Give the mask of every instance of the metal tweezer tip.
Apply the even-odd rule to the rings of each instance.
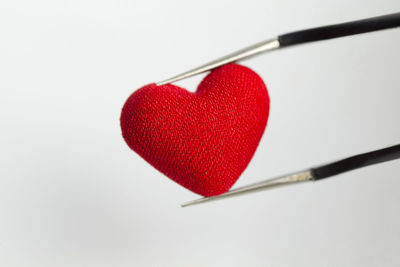
[[[159,86],[175,82],[198,74],[208,71],[223,65],[243,59],[263,52],[279,48],[279,42],[276,38],[261,42],[246,48],[230,54],[201,66],[168,79],[155,83]]]
[[[206,202],[239,195],[247,193],[259,191],[269,189],[271,188],[300,182],[313,180],[312,172],[309,170],[301,172],[273,179],[267,180],[253,184],[234,189],[223,194],[211,197],[207,197],[187,202],[182,204],[181,207],[185,207]]]

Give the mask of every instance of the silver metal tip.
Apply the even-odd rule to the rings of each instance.
[[[288,175],[263,181],[253,184],[237,188],[220,195],[210,197],[206,197],[187,202],[183,203],[180,207],[185,207],[194,205],[210,201],[223,199],[224,198],[241,195],[244,194],[268,189],[284,185],[313,180],[312,172],[309,170]]]
[[[173,77],[156,83],[159,86],[171,83],[193,76],[216,68],[223,65],[256,55],[260,53],[279,48],[280,44],[277,38],[267,40],[256,44],[238,51],[198,67]]]
[[[186,202],[182,204],[181,203],[181,207],[185,207],[201,203],[202,202],[207,201],[207,198],[202,198],[198,199],[191,201]]]

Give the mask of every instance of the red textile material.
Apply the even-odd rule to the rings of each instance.
[[[146,85],[135,92],[128,98],[122,110],[121,121],[122,134],[127,144],[142,157],[157,169],[179,184],[194,192],[204,196],[211,196],[220,194],[229,190],[245,169],[253,156],[265,129],[267,123],[269,111],[269,98],[266,86],[260,77],[254,72],[248,68],[237,64],[229,64],[214,70],[200,83],[196,92],[192,93],[180,87],[171,84],[160,86],[153,84]]]

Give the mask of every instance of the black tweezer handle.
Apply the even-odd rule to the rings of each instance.
[[[388,15],[380,16],[361,20],[320,27],[298,31],[278,36],[280,47],[285,47],[293,45],[336,38],[346,36],[358,34],[380,30],[391,28],[398,27],[400,26],[400,13],[395,13]]]
[[[400,158],[400,144],[394,146],[354,156],[338,161],[315,168],[312,168],[311,171],[314,180],[317,180],[330,177],[341,173],[353,170],[367,166]]]

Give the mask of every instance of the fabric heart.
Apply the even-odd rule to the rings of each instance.
[[[128,98],[122,110],[121,121],[122,134],[127,144],[132,149],[157,169],[179,184],[192,191],[204,196],[211,196],[220,194],[229,190],[245,169],[253,156],[265,129],[267,123],[269,111],[269,96],[265,84],[257,74],[248,68],[237,64],[229,64],[214,70],[204,78],[198,87],[196,92],[192,93],[180,87],[171,84],[160,86],[153,84],[146,85],[135,92]]]

